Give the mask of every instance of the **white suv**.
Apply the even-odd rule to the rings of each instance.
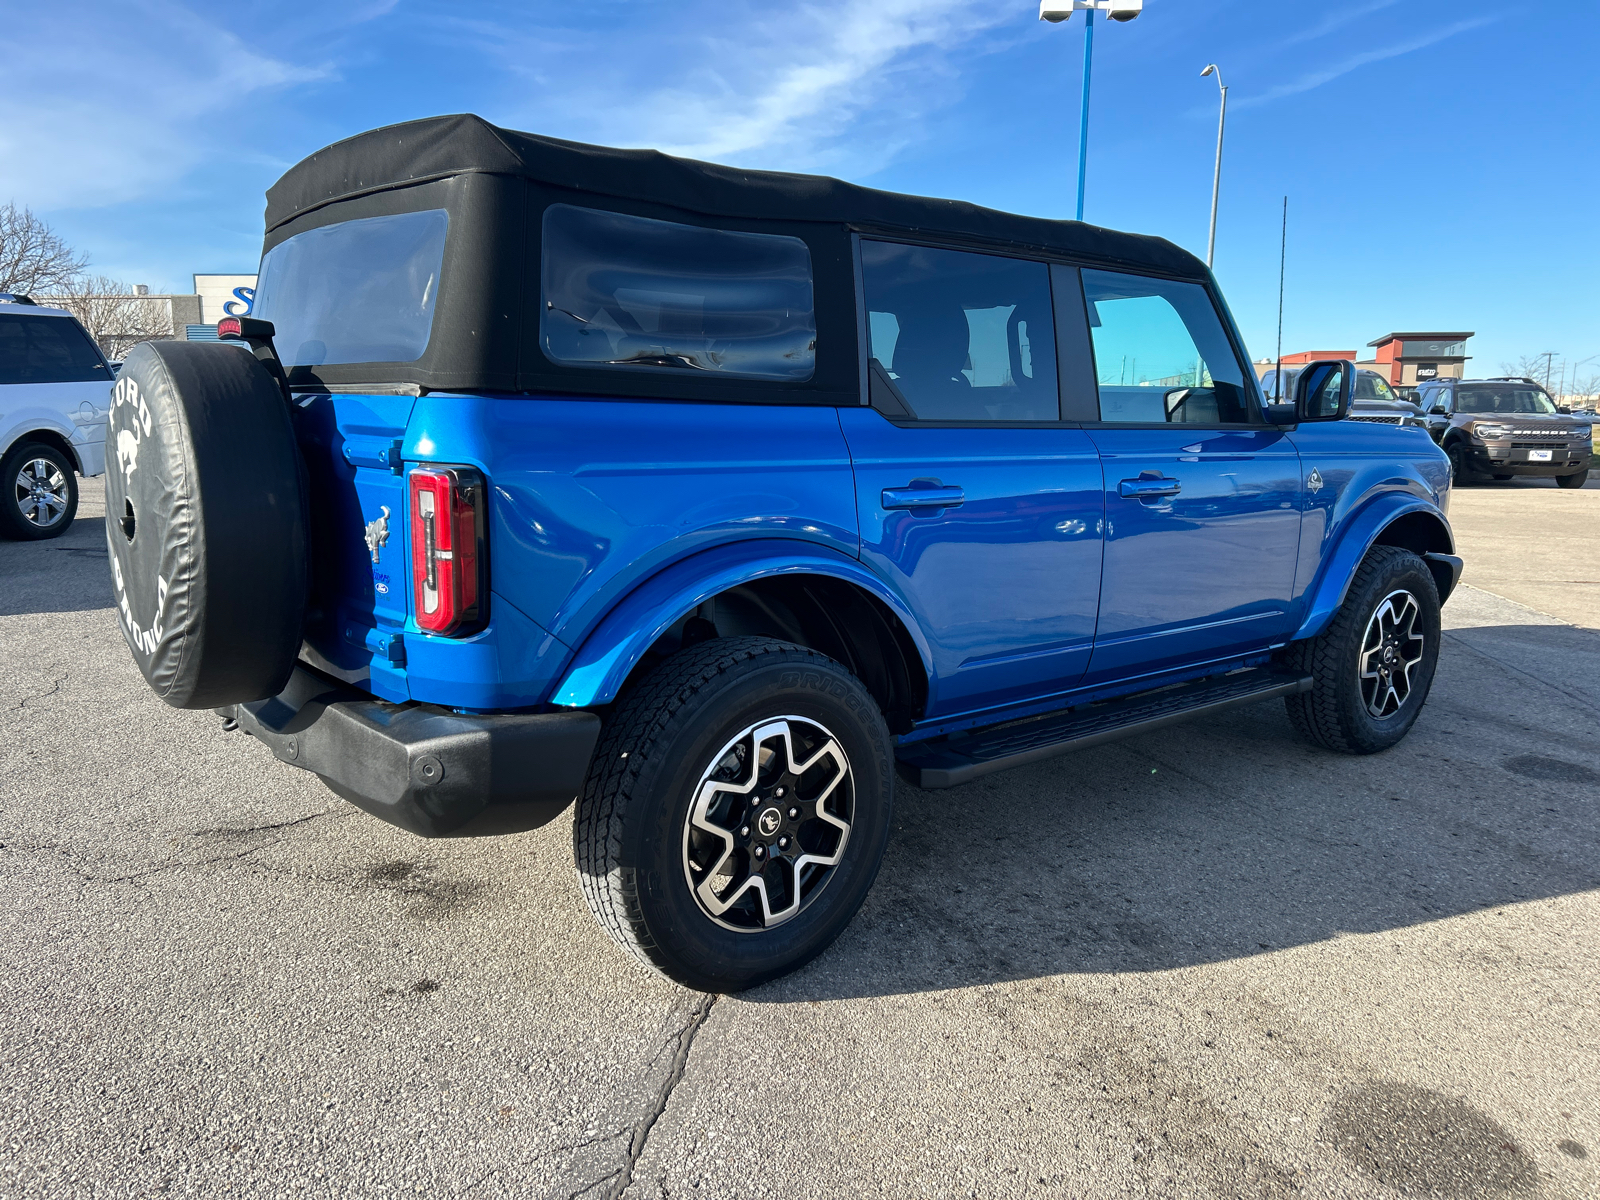
[[[104,472],[104,438],[113,369],[77,320],[66,310],[36,305],[26,297],[0,293],[0,536],[27,540],[57,537],[71,525],[79,502],[76,475],[95,476]]]

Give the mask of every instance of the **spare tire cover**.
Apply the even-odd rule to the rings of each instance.
[[[306,550],[304,473],[285,397],[265,368],[244,348],[225,344],[163,341],[139,344],[128,354],[114,387],[106,437],[106,524],[113,581],[123,634],[146,680],[161,699],[176,708],[206,708],[265,699],[284,689],[299,650],[306,598]]]

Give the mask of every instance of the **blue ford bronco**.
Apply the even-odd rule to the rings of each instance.
[[[1394,746],[1416,720],[1436,671],[1442,605],[1461,571],[1446,516],[1450,465],[1424,429],[1345,421],[1356,371],[1348,361],[1309,364],[1287,403],[1267,403],[1213,276],[1195,257],[1162,239],[867,189],[826,178],[751,171],[533,136],[453,115],[365,132],[310,156],[269,189],[256,313],[218,328],[232,343],[148,342],[130,354],[112,395],[106,531],[123,634],[151,687],[170,706],[208,709],[367,812],[426,838],[518,832],[548,821],[576,799],[573,840],[581,892],[608,935],[647,965],[693,988],[733,991],[788,972],[828,947],[862,903],[886,850],[896,777],[932,789],[1231,706],[1281,696],[1298,731],[1327,750],[1364,755]]]

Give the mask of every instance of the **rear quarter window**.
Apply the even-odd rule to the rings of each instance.
[[[75,321],[65,317],[6,314],[0,316],[0,385],[98,381],[110,383],[110,375],[93,343]]]
[[[545,211],[542,232],[541,347],[551,361],[570,366],[792,382],[811,380],[815,370],[816,330],[810,252],[804,241],[794,237],[712,229],[556,203]]]

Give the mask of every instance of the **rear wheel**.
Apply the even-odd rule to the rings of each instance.
[[[5,492],[0,497],[0,534],[16,540],[41,540],[60,536],[71,526],[78,506],[78,487],[71,459],[59,449],[43,443],[31,442],[15,446],[0,462],[0,476]]]
[[[888,837],[894,773],[888,731],[873,699],[849,671],[813,650],[765,638],[730,638],[701,643],[670,658],[625,695],[603,733],[575,818],[574,837],[578,879],[591,910],[612,939],[646,965],[689,987],[716,992],[736,991],[792,971],[831,945],[856,912],[875,878]]]
[[[1576,489],[1584,487],[1590,472],[1587,468],[1582,471],[1572,474],[1557,477],[1558,486],[1569,489]]]
[[[1401,741],[1417,718],[1429,692],[1437,664],[1441,626],[1437,586],[1427,566],[1415,553],[1397,547],[1373,546],[1358,569],[1344,601],[1327,629],[1318,637],[1291,645],[1285,653],[1285,665],[1313,676],[1313,690],[1286,698],[1288,713],[1297,730],[1309,740],[1330,750],[1363,755],[1387,749]]]

